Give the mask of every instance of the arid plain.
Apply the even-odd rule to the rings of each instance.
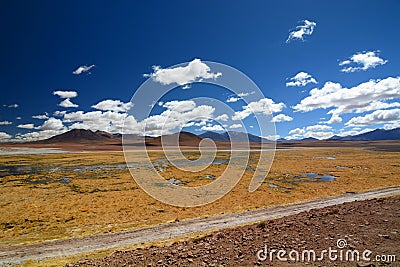
[[[248,193],[248,186],[254,170],[254,161],[248,166],[243,177],[234,189],[222,198],[208,205],[191,208],[180,208],[161,203],[146,194],[135,182],[128,169],[122,152],[94,152],[29,155],[3,155],[0,159],[1,170],[0,203],[0,245],[5,246],[32,243],[132,229],[185,219],[230,213],[234,213],[276,205],[284,205],[316,198],[400,185],[400,152],[389,152],[350,147],[334,147],[316,148],[301,148],[278,149],[270,171],[263,184],[253,193]],[[226,160],[229,156],[229,152],[219,152],[214,164],[194,176],[177,171],[170,165],[164,163],[163,155],[159,152],[151,152],[151,160],[159,165],[159,173],[174,185],[196,186],[211,182],[222,173],[226,166]],[[253,151],[251,157],[257,159],[257,152]]]

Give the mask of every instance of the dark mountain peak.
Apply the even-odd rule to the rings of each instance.
[[[301,139],[300,141],[312,142],[313,141],[318,141],[318,139],[312,137],[308,137],[308,138]]]
[[[40,142],[45,143],[67,143],[76,142],[97,141],[103,141],[110,140],[115,138],[116,139],[113,135],[107,132],[102,131],[98,131],[94,132],[92,130],[80,129],[73,129],[69,131],[52,137],[48,139],[40,141]]]
[[[328,140],[332,140],[353,141],[366,141],[387,140],[400,140],[400,128],[396,128],[394,129],[389,130],[381,129],[377,129],[364,133],[352,136],[343,136],[345,137],[335,136],[332,137]]]

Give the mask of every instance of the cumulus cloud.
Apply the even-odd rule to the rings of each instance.
[[[145,129],[146,134],[153,135],[158,135],[171,133],[172,130],[186,126],[187,122],[194,121],[200,121],[200,124],[196,125],[196,122],[194,125],[199,126],[204,124],[205,120],[212,118],[215,108],[211,106],[205,105],[196,106],[191,109],[186,108],[189,107],[188,103],[184,103],[182,106],[175,102],[172,104],[168,104],[168,102],[163,105],[169,108],[160,114],[151,116],[138,123],[141,128]],[[208,127],[212,127],[209,124]]]
[[[76,91],[63,91],[57,90],[59,91],[53,91],[53,95],[56,95],[60,97],[61,98],[73,98],[78,96],[76,95],[78,95]]]
[[[293,118],[287,115],[283,114],[279,114],[277,115],[272,118],[272,122],[276,122],[291,121],[293,120]]]
[[[116,133],[121,133],[123,129],[125,133],[144,134],[153,136],[170,133],[178,128],[193,126],[200,127],[205,126],[208,119],[212,118],[215,108],[205,105],[197,106],[193,100],[186,101],[171,101],[164,103],[160,103],[162,107],[167,109],[160,114],[153,115],[137,122],[133,116],[126,113],[117,108],[112,110],[100,111],[101,110],[86,112],[81,111],[66,113],[63,116],[63,122],[68,123],[72,123],[68,128],[73,129],[78,128],[82,129],[101,130]]]
[[[292,40],[300,40],[304,41],[304,36],[307,35],[311,35],[313,32],[317,24],[314,22],[308,20],[305,20],[301,21],[301,23],[303,25],[298,25],[295,29],[289,32],[289,36],[287,40],[286,39],[286,43],[288,43]]]
[[[10,125],[14,122],[7,121],[0,121],[0,125]]]
[[[95,68],[95,65],[89,65],[91,66],[82,65],[84,66],[80,66],[72,72],[73,74],[78,75],[88,72],[86,73],[91,74],[90,71],[94,66]]]
[[[231,129],[235,129],[244,127],[240,124],[233,124],[228,127]]]
[[[32,118],[37,119],[48,119],[49,117],[48,118],[48,113],[46,112],[45,114],[39,115],[33,115]]]
[[[196,107],[196,103],[194,101],[190,100],[185,100],[183,101],[170,101],[162,105],[164,107],[170,110],[173,110],[179,112],[183,112],[191,110]]]
[[[60,134],[64,132],[63,130],[43,130],[41,131],[31,132],[23,134],[19,133],[15,135],[14,140],[17,141],[22,141],[26,142],[47,139],[53,136]]]
[[[68,98],[65,99],[58,104],[59,106],[67,108],[72,108],[70,107],[74,108],[78,107],[78,105],[74,103]]]
[[[78,95],[76,91],[63,91],[59,90],[57,91],[53,91],[53,95],[56,95],[63,99],[65,99],[58,104],[58,105],[62,107],[69,108],[73,107],[74,108],[78,107],[78,105],[72,102],[70,99],[71,98],[77,97],[77,95]]]
[[[43,130],[53,130],[55,131],[65,129],[65,127],[63,124],[62,120],[52,117],[51,117],[45,121],[42,125],[38,127],[38,129]]]
[[[397,102],[391,103],[383,102],[400,97],[400,77],[395,78],[389,77],[381,80],[372,80],[360,84],[351,88],[344,88],[338,83],[328,82],[320,89],[317,88],[313,89],[309,92],[309,96],[301,100],[301,102],[292,108],[296,111],[306,112],[321,108],[324,109],[333,108],[327,114],[332,114],[332,118],[327,123],[339,122],[342,120],[339,115],[346,113],[359,113],[385,108],[396,107],[400,104]]]
[[[232,115],[232,120],[242,120],[246,118],[250,115],[254,113],[255,114],[259,114],[263,113],[264,114],[269,115],[273,113],[280,112],[285,107],[285,103],[275,103],[272,99],[266,98],[264,98],[257,101],[251,102],[247,105],[242,107],[242,110],[240,111],[235,112],[233,116]]]
[[[383,128],[386,130],[390,130],[395,129],[400,127],[400,120],[398,121],[396,121],[391,123],[385,124]]]
[[[0,132],[0,142],[4,142],[9,141],[9,140],[12,136],[9,134],[5,132]]]
[[[216,79],[222,75],[222,72],[213,73],[208,65],[204,63],[199,59],[195,59],[186,66],[180,67],[163,69],[159,66],[153,66],[153,73],[149,74],[145,74],[144,77],[151,77],[155,81],[160,83],[164,85],[167,85],[175,83],[179,85],[186,85],[193,82],[200,81],[204,79]]]
[[[375,129],[368,128],[364,129],[358,128],[354,128],[352,129],[347,131],[343,131],[343,128],[339,134],[335,134],[338,136],[342,137],[347,136],[351,136],[358,135],[364,133],[369,132]]]
[[[124,124],[124,120],[128,118],[128,114],[110,111],[104,111],[106,112],[98,111],[92,111],[88,112],[78,111],[76,112],[65,113],[63,121],[66,123],[74,123],[68,127],[74,129],[84,129],[99,130],[111,132],[115,133],[117,132],[121,132]],[[130,119],[129,123],[136,125],[128,125],[127,123],[127,128],[132,128],[137,127],[135,120]],[[135,130],[139,131],[139,129],[132,129],[132,131]]]
[[[133,103],[129,102],[125,103],[119,100],[105,100],[100,102],[95,105],[91,106],[92,108],[105,111],[124,112],[128,111],[133,105]]]
[[[311,75],[305,72],[299,72],[293,77],[289,79],[290,81],[286,83],[286,85],[287,87],[292,86],[296,86],[303,87],[310,83],[312,83],[316,84],[317,82]]]
[[[17,126],[18,128],[29,129],[34,129],[35,128],[34,124],[21,124]]]
[[[390,110],[377,110],[371,113],[364,116],[354,117],[349,120],[345,125],[348,126],[363,126],[379,124],[386,123],[395,123],[399,121],[400,121],[400,109],[392,109]]]
[[[199,130],[208,131],[212,131],[219,132],[224,131],[224,128],[220,125],[217,124],[213,125],[209,124],[204,126]]]
[[[309,126],[300,128],[296,128],[289,131],[289,135],[285,138],[289,140],[296,139],[310,138],[323,139],[327,139],[333,136],[334,135],[332,131],[329,131],[333,128],[332,127],[324,125],[311,125],[313,126]]]
[[[363,51],[365,52],[360,52],[353,55],[348,59],[340,62],[339,65],[344,67],[340,70],[346,73],[358,71],[362,70],[364,71],[377,66],[386,64],[388,61],[383,59],[379,57],[379,51]]]
[[[226,121],[230,118],[229,117],[227,114],[224,114],[220,115],[216,117],[215,116],[215,120],[220,121]]]
[[[263,138],[267,138],[265,139],[275,141],[278,140],[280,137],[280,135],[276,134],[278,135],[271,135],[263,136]]]
[[[308,131],[323,131],[332,130],[332,127],[331,126],[323,125],[313,125],[311,126],[307,126],[306,129]]]

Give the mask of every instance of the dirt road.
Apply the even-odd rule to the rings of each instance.
[[[0,265],[23,263],[28,260],[39,260],[47,258],[68,256],[98,250],[109,249],[138,244],[154,241],[158,241],[171,239],[198,232],[213,230],[229,227],[254,223],[260,221],[273,219],[295,214],[313,209],[326,207],[358,200],[364,200],[397,194],[400,194],[400,187],[393,187],[358,193],[350,193],[342,195],[314,200],[286,206],[278,206],[236,214],[229,214],[211,217],[177,222],[128,231],[77,238],[33,244],[7,247],[0,247]]]

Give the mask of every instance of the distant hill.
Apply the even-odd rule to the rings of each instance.
[[[307,138],[302,139],[299,141],[308,142],[318,141],[318,139],[312,137],[309,137]]]
[[[164,136],[166,144],[170,143],[172,146],[172,141],[178,133],[180,145],[187,146],[198,146],[198,145],[202,139],[208,138],[216,142],[246,142],[247,140],[252,143],[270,142],[270,140],[254,135],[248,133],[231,131],[222,133],[218,133],[210,131],[205,132],[199,135],[184,131],[182,132]],[[111,143],[121,142],[122,134],[118,133],[114,134],[103,131],[94,131],[82,129],[74,129],[69,131],[44,140],[33,142],[31,143],[45,144],[68,143]],[[334,136],[326,140],[329,141],[369,141],[392,140],[400,140],[400,128],[390,130],[378,129],[358,135],[341,137],[339,136]],[[153,146],[159,146],[161,143],[161,137],[146,137],[134,134],[128,134],[123,136],[124,140],[133,142],[145,139],[146,145]],[[311,137],[298,140],[286,140],[282,138],[277,140],[279,142],[313,142],[319,140]],[[231,136],[232,140],[230,140],[229,135]]]
[[[84,142],[109,141],[113,141],[120,140],[120,137],[114,135],[110,133],[103,131],[94,131],[82,129],[74,129],[67,132],[51,137],[51,138],[39,141],[37,142],[40,143],[50,144],[53,143],[69,143]]]
[[[199,135],[200,137],[204,138],[208,138],[216,142],[251,142],[255,143],[268,142],[270,141],[266,139],[249,133],[232,131],[221,133],[217,133],[210,131],[208,131],[204,133]]]
[[[163,146],[171,146],[176,145],[175,141],[177,137],[178,139],[179,137],[179,145],[182,146],[192,146],[197,147],[203,138],[196,135],[192,133],[183,131],[178,133],[156,137],[146,137],[146,146],[161,146],[161,138],[163,138]]]
[[[345,137],[335,136],[331,137],[329,140],[350,141],[367,141],[388,140],[400,140],[400,128],[390,130],[378,129],[368,132],[357,135],[351,136],[343,136]]]

